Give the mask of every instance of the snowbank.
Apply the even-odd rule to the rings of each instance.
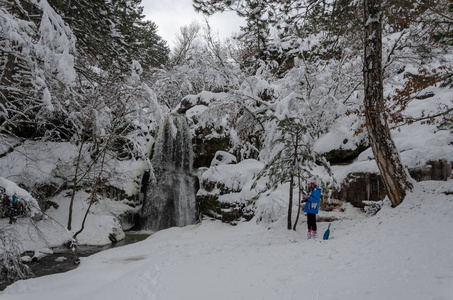
[[[239,191],[244,188],[242,187],[251,181],[255,175],[263,168],[264,164],[256,160],[252,159],[246,159],[237,164],[225,164],[215,165],[211,167],[203,173],[201,177],[201,181],[206,181],[219,182],[223,184],[227,189]]]
[[[34,198],[25,190],[21,188],[15,183],[2,177],[0,177],[0,187],[3,187],[7,196],[10,197],[14,195],[18,197],[19,201],[23,201],[28,204],[25,206],[30,209],[31,217],[35,216],[41,212],[38,204],[35,198]]]
[[[85,245],[105,245],[113,242],[108,238],[111,233],[119,240],[123,239],[125,235],[118,220],[117,216],[131,209],[131,207],[118,201],[114,201],[104,197],[98,204],[94,205],[90,208],[90,212],[87,217],[84,230],[77,236],[78,244]],[[47,210],[47,214],[54,220],[60,224],[67,226],[69,212],[70,196],[65,191],[55,197],[50,199],[59,205],[58,209],[52,207]],[[74,200],[72,226],[73,232],[77,232],[80,228],[87,209],[90,204],[86,201],[90,194],[84,191],[79,191],[75,196]]]
[[[49,142],[25,141],[24,143],[16,147],[14,151],[5,156],[0,158],[0,175],[19,184],[25,184],[28,188],[41,184],[53,184],[60,185],[73,179],[74,168],[67,166],[74,166],[77,159],[79,150],[77,146],[68,142]],[[106,185],[110,185],[126,192],[127,195],[133,195],[139,190],[139,181],[145,169],[149,168],[147,162],[133,159],[120,161],[111,159],[106,164],[106,172],[103,174],[109,174],[107,180]],[[89,156],[81,159],[84,162],[91,159]],[[90,147],[87,143],[86,147]]]
[[[77,156],[77,150],[76,146],[69,143],[37,142],[35,141],[25,141],[24,143],[16,147],[14,152],[8,154],[7,156],[0,158],[0,173],[4,177],[19,184],[23,183],[28,186],[33,186],[34,184],[49,183],[62,184],[61,177],[68,176],[68,165],[71,165]]]
[[[72,240],[72,236],[80,229],[88,204],[85,200],[88,198],[88,193],[81,191],[76,194],[74,201],[72,228],[72,232],[66,229],[68,221],[69,207],[69,195],[68,191],[63,191],[62,193],[50,199],[58,205],[58,209],[52,207],[46,211],[43,219],[35,222],[29,218],[18,218],[16,222],[9,226],[7,218],[0,219],[0,228],[10,228],[14,230],[22,244],[22,251],[33,251],[36,253],[43,253],[54,247],[58,247]],[[96,205],[92,206],[88,215],[84,230],[77,237],[77,244],[82,245],[106,245],[112,242],[111,238],[115,238],[117,241],[124,239],[125,235],[117,216],[118,216],[133,208],[124,203],[105,198]]]

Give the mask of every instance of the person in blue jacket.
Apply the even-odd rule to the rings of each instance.
[[[303,199],[302,202],[306,202],[304,207],[304,211],[307,215],[307,223],[308,229],[307,238],[316,238],[317,234],[316,214],[318,214],[321,194],[321,189],[317,187],[316,183],[316,179],[313,179],[309,184],[308,193],[303,195]]]

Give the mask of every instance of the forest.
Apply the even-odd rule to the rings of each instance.
[[[433,161],[447,161],[447,178],[451,179],[453,134],[453,2],[446,0],[306,0],[296,1],[250,0],[193,0],[193,9],[207,16],[233,10],[247,22],[239,31],[223,41],[216,35],[207,20],[203,23],[193,22],[181,28],[173,48],[157,33],[158,26],[144,15],[141,0],[0,0],[0,191],[5,203],[14,193],[22,198],[28,217],[36,222],[57,205],[51,198],[64,193],[67,209],[62,226],[75,246],[91,214],[105,196],[119,199],[137,213],[143,203],[145,182],[155,183],[163,172],[167,147],[193,148],[181,163],[203,188],[196,194],[198,210],[204,209],[210,217],[219,218],[220,211],[212,212],[208,176],[218,176],[213,162],[221,156],[242,165],[248,181],[240,184],[259,191],[253,194],[232,188],[230,194],[242,191],[241,198],[232,201],[247,216],[272,223],[284,219],[284,228],[295,231],[299,216],[299,203],[308,181],[315,176],[325,199],[338,198],[352,171],[345,175],[337,168],[351,163],[361,155],[369,155],[362,161],[374,161],[373,172],[380,177],[383,193],[378,200],[387,199],[395,210],[417,184],[412,170]],[[30,275],[20,260],[20,243],[7,223],[6,209],[2,202],[0,230],[0,258],[4,280],[15,281]],[[284,187],[284,209],[275,210],[275,202],[259,200]],[[82,223],[74,218],[77,201],[87,203]],[[429,137],[432,151],[408,152]],[[165,145],[160,135],[173,135],[175,145]],[[189,223],[202,219],[199,212]],[[184,124],[176,116],[185,116]]]

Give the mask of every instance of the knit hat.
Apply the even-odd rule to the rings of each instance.
[[[317,185],[317,179],[316,177],[312,177],[308,182],[310,187],[313,187]]]

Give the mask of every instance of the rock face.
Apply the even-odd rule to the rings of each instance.
[[[246,185],[250,183],[252,178],[264,165],[253,159],[244,160],[237,164],[234,156],[222,151],[218,151],[212,161],[211,167],[204,172],[200,179],[200,189],[197,194],[197,201],[200,212],[202,214],[222,221],[234,225],[243,220],[247,221],[253,218],[254,214],[251,202],[252,196],[247,193],[251,187]]]
[[[386,191],[379,174],[373,173],[351,173],[341,185],[340,191],[334,193],[332,197],[351,203],[356,207],[363,208],[364,206],[363,201],[379,201],[384,199],[386,195]],[[453,166],[453,162],[449,162],[445,160],[441,160],[437,161],[429,161],[425,166],[408,170],[412,178],[417,181],[436,180],[447,180],[453,177],[452,170]]]
[[[333,193],[333,198],[335,198],[343,201],[350,202],[353,206],[361,208],[365,207],[362,201],[366,200],[369,201],[375,201],[384,200],[386,193],[385,188],[379,175],[374,173],[352,173],[347,176],[346,180],[342,183],[340,191]]]
[[[202,130],[198,130],[195,132],[195,136],[193,140],[194,146],[193,144],[194,152],[196,155],[194,158],[194,163],[193,167],[197,169],[201,167],[208,167],[213,159],[216,152],[222,150],[231,148],[230,143],[230,139],[226,136],[208,137],[211,131],[205,128]]]
[[[257,158],[260,147],[260,136],[262,132],[253,127],[258,125],[247,119],[248,114],[244,113],[244,110],[237,107],[237,105],[226,99],[232,96],[223,92],[214,93],[205,91],[195,95],[189,95],[183,98],[175,111],[180,114],[185,114],[191,125],[194,135],[193,140],[194,160],[193,169],[208,168],[217,151],[227,151],[234,154],[238,159],[253,158]]]
[[[356,158],[357,158],[359,154],[368,148],[370,146],[361,144],[354,149],[350,150],[340,149],[332,150],[329,152],[324,154],[328,162],[333,165],[338,164],[345,164],[351,162]]]
[[[242,220],[248,221],[252,219],[254,215],[253,209],[249,205],[245,203],[235,202],[223,202],[219,201],[219,195],[201,195],[197,196],[197,200],[200,211],[200,213],[206,216],[216,219],[220,220],[225,223],[230,223],[228,224],[234,225],[238,224]]]
[[[453,162],[449,162],[445,160],[440,160],[436,161],[428,161],[426,165],[422,167],[411,169],[409,171],[412,178],[417,181],[435,180],[442,181],[450,179],[448,178],[453,178],[452,170],[453,168]]]

